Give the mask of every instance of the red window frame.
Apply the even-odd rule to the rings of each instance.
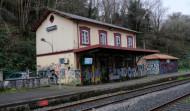
[[[120,46],[117,46],[118,47],[122,47],[121,36],[122,35],[118,33],[114,33],[114,39],[115,43],[114,41],[116,47],[116,35],[117,36],[121,37],[120,38]]]
[[[107,40],[108,42],[107,37],[107,31],[101,30],[99,30],[99,44],[104,45],[103,44],[101,44],[101,33],[105,34],[106,36],[106,44],[105,45],[107,45]]]
[[[90,28],[83,26],[78,27],[80,28],[80,45],[85,45],[89,46],[91,44],[90,39]],[[82,30],[84,30],[88,31],[89,41],[89,43],[87,44],[82,43]]]
[[[127,36],[127,47],[129,48],[133,48],[134,44],[133,46],[133,37],[131,36]],[[129,47],[128,40],[128,38],[131,38],[132,40],[132,47]]]

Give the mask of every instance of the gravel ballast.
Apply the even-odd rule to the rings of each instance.
[[[159,106],[165,103],[178,98],[190,93],[190,83],[187,83],[187,84],[176,86],[178,87],[169,88],[169,89],[157,92],[148,94],[143,96],[137,97],[124,102],[110,105],[97,109],[93,109],[96,111],[127,111],[147,111]]]

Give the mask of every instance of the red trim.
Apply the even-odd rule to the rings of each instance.
[[[114,33],[114,39],[115,43],[114,41],[116,47],[122,47],[121,36],[122,35],[118,33]],[[120,38],[120,46],[116,46],[116,36],[119,36]]]
[[[45,56],[54,55],[61,54],[73,52],[75,50],[64,50],[66,51],[55,52],[51,53],[39,54],[36,56],[39,57]]]
[[[128,38],[131,38],[132,40],[132,48],[134,48],[133,41],[133,37],[131,36],[127,36],[127,47],[130,48],[128,42]]]
[[[87,46],[91,45],[90,38],[90,28],[83,26],[79,26],[80,30],[80,45],[87,45]],[[89,44],[83,44],[82,41],[82,30],[84,30],[88,31],[89,37]]]
[[[42,24],[45,19],[47,19],[48,15],[52,12],[48,10],[46,10],[40,19],[35,25],[32,29],[31,31],[33,32],[37,32],[36,31],[41,24]]]
[[[106,36],[106,46],[107,44],[107,40],[108,42],[107,37],[107,31],[101,30],[99,30],[99,44],[101,44],[101,33],[105,34]]]
[[[73,50],[74,53],[77,53],[78,52],[90,50],[99,48],[110,49],[122,50],[126,51],[141,52],[148,52],[155,53],[159,52],[159,50],[155,50],[145,49],[129,48],[123,47],[113,46],[107,45],[103,45],[97,44],[99,45],[95,45],[91,46],[78,49]]]

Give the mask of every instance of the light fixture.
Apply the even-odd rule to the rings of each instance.
[[[52,49],[52,54],[53,52],[53,44],[51,44],[51,43],[46,41],[45,38],[41,38],[41,41],[44,42],[45,42],[51,45]]]
[[[46,42],[44,38],[41,38],[42,43],[43,42]]]

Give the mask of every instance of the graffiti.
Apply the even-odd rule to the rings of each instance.
[[[68,74],[70,75],[68,76],[74,76],[75,72],[74,70],[69,70]]]
[[[159,74],[159,60],[150,60],[152,61],[147,61],[146,70],[148,75],[149,74]]]
[[[75,84],[75,78],[71,76],[69,78],[68,76],[67,84]]]
[[[147,73],[146,72],[144,65],[145,66],[143,63],[142,65],[138,65],[138,77],[143,76]]]
[[[62,80],[63,79],[65,79],[65,72],[66,70],[65,69],[61,69]]]
[[[160,61],[160,74],[166,73],[177,72],[178,70],[178,68],[177,61],[173,61],[169,63],[168,63],[165,61]]]
[[[113,68],[109,68],[109,70],[110,78],[109,76],[110,80],[112,80],[119,79],[127,77],[127,74],[129,78],[130,77],[131,78],[136,76],[136,69],[134,68],[130,68],[130,66],[127,70],[126,67],[123,68],[119,68],[117,69]]]
[[[139,70],[138,73],[138,77],[143,76],[146,74],[146,71]]]
[[[80,85],[81,81],[81,77],[80,70],[75,70],[75,73],[76,83],[79,83]]]
[[[136,70],[137,69],[128,67],[128,77],[131,78],[135,77],[136,75]]]
[[[144,70],[143,65],[138,65],[138,70],[143,70],[143,68]]]
[[[84,72],[86,73],[86,79],[88,80],[92,78],[92,77],[96,77],[101,76],[102,72],[97,69],[99,68],[96,68],[95,72],[93,71],[90,72],[87,68]]]

